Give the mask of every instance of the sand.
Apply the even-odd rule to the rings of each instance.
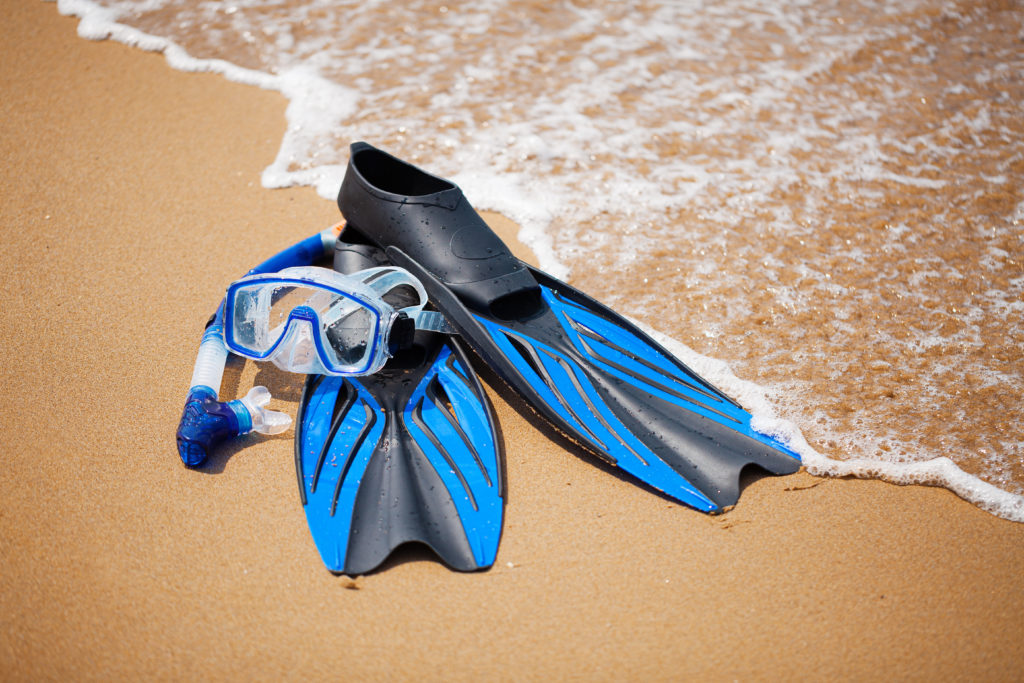
[[[199,332],[228,279],[279,249],[336,221],[337,208],[305,188],[271,191],[259,187],[259,171],[273,159],[284,124],[284,98],[211,75],[176,73],[160,57],[113,43],[84,42],[51,3],[7,1],[2,43],[3,161],[0,267],[7,292],[0,322],[6,401],[2,416],[0,628],[0,670],[4,679],[437,679],[808,678],[1019,678],[1024,658],[1024,526],[992,517],[942,489],[796,475],[752,481],[733,512],[709,518],[640,488],[580,452],[557,445],[492,389],[508,460],[509,499],[499,561],[488,573],[456,574],[415,548],[398,554],[382,571],[353,580],[325,571],[309,537],[293,472],[291,435],[240,440],[201,472],[185,469],[172,439],[189,379]],[[294,377],[249,363],[229,365],[222,395],[265,382],[282,409],[294,411],[300,386]]]

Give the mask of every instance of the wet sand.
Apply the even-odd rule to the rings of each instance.
[[[259,187],[259,171],[273,159],[284,123],[284,98],[211,75],[176,73],[157,55],[77,38],[74,19],[61,17],[51,3],[8,3],[2,48],[4,108],[2,226],[6,239],[0,261],[8,291],[0,326],[7,403],[3,412],[0,535],[5,563],[0,582],[0,672],[12,680],[150,678],[268,679],[291,678],[682,678],[1016,678],[1024,661],[1023,526],[995,518],[942,489],[798,475],[752,481],[734,511],[712,518],[673,504],[556,442],[492,390],[508,462],[509,501],[499,559],[492,571],[468,575],[451,572],[415,548],[401,553],[380,572],[353,580],[326,572],[309,538],[293,472],[291,436],[244,439],[200,472],[182,467],[172,442],[201,328],[228,279],[280,248],[337,220],[337,209],[307,189],[268,191]],[[265,382],[284,409],[294,413],[300,384],[284,373],[237,362],[227,368],[223,396]]]

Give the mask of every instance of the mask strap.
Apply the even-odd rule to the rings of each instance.
[[[412,287],[417,293],[419,303],[398,310],[407,314],[415,323],[417,329],[448,334],[455,334],[455,330],[440,312],[423,310],[428,300],[425,290],[419,280],[403,269],[385,266],[363,270],[350,275],[359,279],[381,297],[398,287],[405,286]]]
[[[415,315],[410,315],[414,320],[417,329],[447,334],[456,334],[457,332],[440,312],[419,310]]]

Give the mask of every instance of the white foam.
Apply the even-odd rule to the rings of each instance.
[[[279,89],[289,100],[286,115],[288,126],[278,154],[273,163],[264,170],[261,177],[263,185],[269,188],[280,188],[301,185],[314,186],[321,197],[331,199],[336,198],[344,172],[343,165],[318,163],[316,151],[311,159],[300,157],[291,150],[325,148],[332,142],[323,133],[325,128],[340,128],[343,121],[355,111],[360,98],[356,91],[336,84],[324,78],[307,66],[298,66],[279,75],[278,80]]]
[[[980,508],[1010,521],[1024,522],[1024,496],[1010,493],[965,472],[947,457],[938,457],[916,462],[888,462],[864,457],[839,460],[828,458],[811,447],[796,424],[778,416],[764,388],[736,376],[725,362],[698,353],[684,344],[641,323],[633,321],[659,343],[679,358],[689,367],[736,400],[754,416],[750,424],[755,430],[775,438],[800,455],[806,471],[817,476],[877,479],[899,485],[922,485],[943,487]]]
[[[185,50],[168,39],[151,35],[116,21],[125,10],[114,7],[104,7],[91,0],[56,0],[60,14],[79,17],[78,36],[91,40],[111,39],[121,43],[148,51],[163,53],[169,65],[178,70],[190,72],[209,72],[221,74],[230,80],[272,90],[281,90],[280,80],[272,75],[257,71],[243,68],[220,59],[197,59],[190,56]],[[150,5],[158,7],[162,4],[159,0],[140,6],[144,8]]]

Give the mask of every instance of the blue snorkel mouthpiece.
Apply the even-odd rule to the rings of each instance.
[[[224,441],[253,431],[264,434],[276,434],[288,429],[292,419],[286,414],[266,409],[271,397],[269,391],[263,386],[254,386],[244,398],[220,403],[215,391],[207,385],[194,385],[190,389],[176,435],[179,454],[185,464],[190,467],[198,467]]]
[[[271,397],[268,390],[261,386],[253,387],[244,398],[220,403],[215,390],[205,385],[195,385],[190,389],[176,435],[179,454],[186,465],[192,467],[200,466],[218,445],[226,440],[254,431],[265,434],[275,434],[286,430],[292,421],[286,414],[266,409]]]

